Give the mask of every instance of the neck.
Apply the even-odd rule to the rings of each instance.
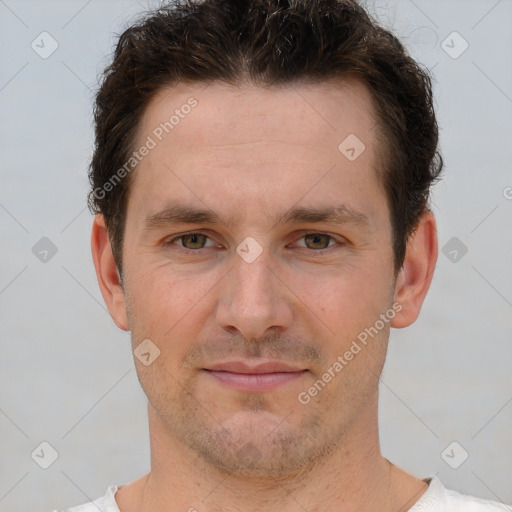
[[[164,424],[149,405],[149,419],[151,438],[151,472],[122,493],[123,487],[116,497],[121,511],[166,512],[176,511],[221,512],[234,510],[253,511],[278,510],[282,512],[337,510],[345,512],[408,510],[402,506],[416,500],[426,488],[425,483],[395,468],[381,455],[378,438],[376,395],[346,432],[335,451],[298,474],[290,476],[250,479],[220,471],[203,460],[201,456],[179,443],[168,434]]]

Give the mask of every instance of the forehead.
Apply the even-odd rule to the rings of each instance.
[[[242,214],[259,214],[270,205],[290,206],[304,197],[306,202],[317,194],[327,201],[351,203],[364,202],[367,209],[379,214],[379,205],[369,195],[382,192],[379,188],[375,171],[379,166],[376,143],[377,127],[371,95],[365,86],[354,80],[333,80],[328,82],[292,84],[278,87],[264,87],[248,84],[233,86],[221,82],[188,84],[180,84],[160,90],[147,106],[139,126],[137,147],[152,139],[152,149],[138,165],[131,187],[129,202],[138,197],[139,206],[154,210],[173,200],[181,193],[207,203],[213,198],[222,198],[221,208],[230,205]],[[338,197],[349,192],[353,197]]]
[[[372,144],[376,124],[371,93],[363,83],[354,79],[344,78],[312,83],[305,82],[262,87],[251,83],[236,86],[217,81],[208,84],[200,83],[189,84],[179,83],[174,86],[161,89],[149,103],[142,118],[140,132],[146,134],[154,131],[163,123],[171,121],[173,135],[179,136],[181,143],[201,144],[208,145],[257,143],[260,137],[269,143],[271,139],[278,143],[285,137],[287,143],[293,142],[308,145],[315,136],[330,134],[334,143],[339,137],[352,133]],[[194,108],[188,108],[192,102],[198,102]],[[259,134],[252,131],[261,128]],[[188,116],[191,120],[182,123]],[[332,141],[330,136],[326,142]]]

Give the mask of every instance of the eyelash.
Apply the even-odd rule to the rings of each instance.
[[[310,235],[324,235],[330,237],[329,243],[334,240],[335,244],[329,245],[323,249],[312,249],[305,247],[300,247],[300,249],[306,249],[310,255],[320,255],[330,251],[334,248],[339,248],[347,243],[336,238],[328,233],[316,231],[306,231],[297,239],[300,240]],[[199,231],[192,231],[174,237],[164,242],[164,246],[168,247],[173,246],[173,249],[185,254],[198,254],[202,249],[213,248],[211,247],[204,247],[197,249],[189,249],[174,243],[177,240],[181,239],[186,236],[196,234],[206,236],[208,240],[213,240],[207,234]]]

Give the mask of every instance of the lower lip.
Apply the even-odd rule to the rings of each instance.
[[[206,370],[207,373],[224,384],[239,391],[256,392],[263,392],[273,390],[285,384],[296,380],[304,375],[308,370],[304,370],[299,372],[282,372],[255,374],[246,374],[223,371]]]

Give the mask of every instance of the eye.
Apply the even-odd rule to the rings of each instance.
[[[202,233],[194,232],[192,233],[184,234],[167,241],[166,245],[174,244],[186,250],[198,250],[207,247],[211,247],[216,245],[208,236]],[[210,240],[210,245],[206,245],[208,240]]]
[[[185,252],[195,252],[210,247],[219,247],[210,237],[203,233],[199,232],[192,232],[177,236],[166,241],[163,245],[170,246],[174,246],[177,250]],[[309,249],[315,251],[325,251],[337,245],[343,245],[343,242],[326,233],[315,232],[306,233],[294,243],[294,246]]]
[[[322,250],[335,245],[336,241],[332,236],[324,233],[314,232],[316,233],[307,233],[298,240],[305,240],[305,245],[298,245],[305,248],[316,250]]]

